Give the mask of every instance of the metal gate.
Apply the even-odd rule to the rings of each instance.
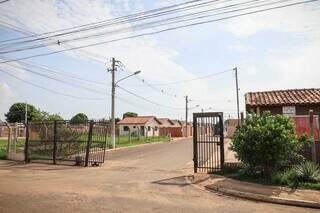
[[[221,169],[224,163],[224,145],[223,122],[223,112],[210,112],[208,113],[193,113],[193,126],[194,130],[193,141],[193,151],[194,171],[195,173],[200,172],[212,173]]]
[[[79,123],[75,123],[68,121],[42,121],[40,122],[31,122],[27,124],[26,146],[25,151],[25,156],[26,162],[34,161],[37,162],[44,162],[56,164],[64,164],[89,166],[89,164],[94,165],[104,164],[106,144],[108,139],[108,134],[110,129],[108,124],[104,122],[87,121]]]

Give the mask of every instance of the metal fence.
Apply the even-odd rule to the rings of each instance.
[[[27,124],[27,130],[25,148],[25,158],[26,162],[31,162],[29,161],[38,162],[36,161],[58,164],[67,164],[88,166],[89,164],[96,165],[103,163],[105,159],[105,153],[108,136],[110,132],[109,123],[90,121],[78,123],[73,123],[69,121],[42,121],[40,122],[31,122]]]

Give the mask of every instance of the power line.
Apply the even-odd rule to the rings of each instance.
[[[69,30],[75,29],[88,26],[99,24],[112,21],[119,20],[123,19],[151,13],[157,12],[163,10],[181,6],[184,5],[202,1],[204,0],[193,0],[191,1],[185,2],[168,6],[155,9],[141,12],[120,17],[104,20],[96,22],[92,22],[87,24],[80,25],[73,27],[66,28],[58,30],[54,30],[54,31],[37,34],[30,36],[28,36],[17,38],[5,40],[0,41],[1,43],[4,42],[16,40],[19,40],[27,38],[34,37],[51,34],[53,33],[66,31]]]
[[[144,97],[137,94],[135,94],[135,93],[123,88],[123,87],[118,86],[118,88],[132,95],[145,101],[161,107],[172,109],[177,110],[184,110],[184,108],[177,108],[169,106],[163,105],[159,103],[155,102]]]
[[[10,65],[10,66],[26,71],[42,77],[59,82],[60,83],[65,84],[72,87],[77,88],[83,89],[94,93],[101,94],[105,94],[105,92],[104,92],[87,87],[77,84],[75,84],[71,82],[61,79],[54,77],[41,73],[38,72],[25,67],[22,69],[18,66],[11,64]]]
[[[56,51],[45,53],[23,57],[15,59],[10,60],[2,61],[0,63],[6,63],[10,62],[23,60],[36,57],[46,56],[58,53],[74,50],[105,44],[129,39],[152,35],[161,33],[189,27],[199,25],[215,22],[234,18],[248,15],[262,12],[267,11],[283,8],[296,5],[314,2],[319,0],[307,0],[309,1],[305,1],[288,4],[269,8],[253,11],[244,13],[216,19],[198,22],[185,25],[182,25],[165,29],[152,32],[145,33],[132,36],[129,36],[112,40],[94,43],[87,45],[80,46],[63,50]]]
[[[9,29],[20,33],[26,35],[33,35],[36,34],[32,32],[16,26],[12,24],[5,22],[1,20],[0,21],[1,25]],[[85,50],[82,49],[77,51],[81,51],[85,53],[90,56],[90,58],[96,61],[96,62],[103,63],[104,65],[104,60],[106,59],[101,56],[91,52],[89,53]],[[63,44],[63,45],[68,47],[68,45],[70,49],[71,48],[75,47],[69,44]],[[60,47],[64,48],[61,44]]]
[[[227,69],[229,70],[226,70],[219,72],[211,74],[210,74],[203,76],[191,79],[189,79],[177,81],[165,83],[160,83],[154,84],[152,85],[159,86],[167,85],[176,84],[187,83],[192,81],[201,80],[207,78],[208,78],[219,75],[225,73],[234,71],[231,69]]]
[[[206,13],[214,12],[214,11],[226,9],[243,5],[243,4],[247,5],[254,4],[258,4],[262,2],[267,2],[271,0],[259,1],[261,0],[250,0],[250,1],[229,5],[218,8],[215,8],[198,12],[187,14],[181,16],[177,16],[156,21],[128,27],[127,28],[110,31],[102,32],[90,35],[82,36],[65,40],[58,40],[58,44],[76,41],[93,38],[93,37],[97,37],[104,36],[110,34],[114,34],[141,30],[155,28],[163,26],[167,26],[170,24],[176,24],[182,22],[193,21],[196,19],[203,19],[214,16],[222,15],[224,14],[237,12],[242,10],[246,10],[254,8],[267,6],[270,5],[282,3],[288,1],[293,1],[291,0],[282,0],[265,4],[244,8],[227,11],[224,12],[205,15],[191,18],[188,18],[194,16]],[[14,52],[18,52],[28,50],[46,47],[48,46],[57,45],[57,41],[52,42],[27,46],[21,48],[2,51],[1,50],[0,54],[5,54]],[[181,19],[186,17],[187,19]],[[230,1],[232,0],[225,0]],[[158,25],[151,25],[156,24]]]
[[[76,96],[69,94],[59,92],[55,90],[44,87],[34,83],[21,78],[6,71],[0,69],[0,72],[2,72],[16,79],[25,83],[41,89],[46,91],[60,95],[77,99],[90,100],[106,100],[106,98],[98,98],[84,97]]]
[[[101,81],[87,80],[89,79],[79,77],[79,76],[68,74],[67,74],[64,72],[60,72],[52,69],[47,66],[38,64],[25,61],[21,61],[18,63],[21,63],[27,66],[30,66],[41,69],[47,72],[53,73],[59,75],[69,78],[85,82],[93,84],[96,84],[106,86],[106,83]],[[14,66],[18,68],[20,67]],[[3,56],[2,58],[4,58]],[[7,59],[6,57],[5,59]]]

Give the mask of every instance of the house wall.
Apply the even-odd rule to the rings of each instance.
[[[151,120],[145,124],[119,124],[119,134],[122,135],[128,135],[129,133],[138,135],[140,130],[140,135],[143,136],[151,137],[154,136],[159,136],[159,125],[154,119]],[[128,126],[128,127],[130,131],[126,131],[124,130],[124,126]],[[148,127],[150,127],[150,130],[148,130]],[[142,128],[144,128],[144,131],[142,131]],[[145,134],[142,134],[143,133]]]
[[[263,106],[259,107],[259,110],[258,107],[251,107],[247,105],[246,107],[246,111],[250,113],[251,112],[258,113],[260,110],[260,114],[261,113],[265,111],[269,111],[274,115],[278,114],[282,114],[282,106],[267,106],[269,107]],[[310,109],[314,111],[314,113],[320,113],[320,105],[296,105],[296,115],[308,115]]]

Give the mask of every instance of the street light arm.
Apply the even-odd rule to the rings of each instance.
[[[135,75],[139,74],[141,71],[138,71],[134,72],[134,73],[123,78],[118,80],[118,81],[115,82],[115,84],[116,86],[119,82],[124,80]]]

